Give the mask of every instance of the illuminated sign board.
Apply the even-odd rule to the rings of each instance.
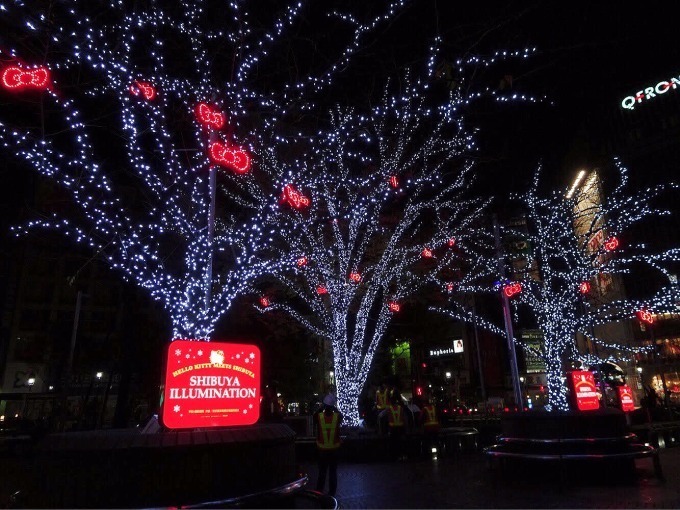
[[[631,388],[627,385],[623,385],[617,387],[621,409],[622,411],[627,412],[634,411],[635,409],[633,397]]]
[[[570,378],[571,387],[578,410],[583,411],[596,410],[600,408],[597,390],[595,384],[593,373],[588,371],[574,371],[569,374]]]
[[[254,345],[229,343],[176,340],[168,346],[165,379],[164,398],[161,417],[163,424],[170,429],[229,426],[254,424],[259,419],[260,377],[260,350]]]
[[[429,349],[429,356],[434,358],[438,357],[442,357],[464,352],[464,345],[462,339],[457,339],[452,341],[452,346],[433,349]]]
[[[628,110],[633,110],[637,104],[647,101],[657,96],[662,95],[672,89],[675,90],[680,84],[680,77],[673,77],[668,80],[662,80],[655,85],[646,87],[642,90],[635,93],[635,95],[627,96],[621,101],[621,107]]]

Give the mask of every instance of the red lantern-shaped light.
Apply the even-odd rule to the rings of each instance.
[[[46,89],[50,83],[50,73],[48,69],[44,67],[40,67],[33,69],[26,69],[16,66],[10,66],[5,69],[2,74],[1,80],[3,87],[9,90],[21,90],[29,88],[38,89]]]
[[[428,248],[424,248],[421,253],[421,256],[424,258],[432,258],[433,256],[433,255],[432,251]]]
[[[266,296],[262,296],[259,301],[261,306],[265,308],[266,308],[270,305],[270,301],[269,300]]]
[[[349,279],[353,282],[357,283],[361,282],[361,274],[357,272],[352,272],[351,274],[350,272]]]
[[[398,177],[393,175],[394,176],[390,176],[389,180],[390,186],[394,188],[398,188],[399,186],[399,182]]]
[[[388,304],[389,311],[395,313],[400,311],[400,305],[398,302],[394,301],[390,301]]]
[[[512,283],[504,286],[503,289],[504,294],[509,298],[510,298],[521,293],[522,289],[522,285],[518,282],[514,282]]]
[[[328,294],[328,291],[326,287],[322,285],[318,285],[320,286],[317,286],[316,291],[318,295],[323,295]]]
[[[156,98],[157,93],[155,87],[149,83],[140,81],[135,81],[130,85],[129,89],[131,94],[138,97],[142,97],[147,100],[151,101]]]
[[[581,294],[585,294],[584,295],[589,293],[591,289],[591,286],[589,282],[585,281],[586,282],[582,282],[579,286],[579,290]]]
[[[611,237],[605,241],[604,246],[606,250],[610,252],[615,250],[617,249],[619,245],[619,240],[615,237],[613,236]]]
[[[205,103],[199,103],[195,110],[195,114],[198,121],[205,126],[211,127],[216,129],[220,129],[224,126],[225,120],[224,115],[215,107],[213,107]]]
[[[654,317],[652,313],[647,310],[641,310],[637,312],[637,315],[640,321],[644,322],[651,325],[654,321]]]
[[[308,261],[307,257],[303,256],[299,258],[298,258],[296,262],[298,267],[303,267],[307,265]]]

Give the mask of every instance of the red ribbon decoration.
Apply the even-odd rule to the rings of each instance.
[[[432,258],[433,256],[432,251],[428,248],[424,248],[421,253],[422,257],[427,258]]]
[[[604,244],[606,250],[609,251],[614,251],[619,246],[619,242],[617,238],[615,237],[610,237]]]
[[[447,243],[449,247],[453,247],[455,245],[456,241],[456,239],[454,238],[449,238],[447,242]]]
[[[581,294],[587,294],[590,292],[591,286],[589,282],[582,282],[579,286],[579,290]]]
[[[400,310],[400,305],[398,302],[392,301],[388,303],[388,307],[391,312],[399,312]]]
[[[205,103],[199,103],[195,110],[196,117],[201,124],[217,129],[223,128],[225,121],[225,116],[216,108],[214,108]]]
[[[259,301],[262,307],[267,308],[270,304],[270,302],[268,298],[263,296],[264,297],[261,297]]]
[[[287,183],[284,188],[281,200],[282,203],[287,203],[291,206],[297,209],[301,209],[310,205],[310,199],[295,189],[295,187]]]
[[[350,272],[349,279],[352,281],[356,283],[359,283],[361,280],[361,274],[357,272],[352,272],[351,274]]]
[[[135,96],[141,96],[147,100],[151,100],[155,99],[157,93],[155,88],[150,83],[138,81],[134,81],[129,88],[131,94]]]
[[[308,261],[307,257],[303,256],[303,257],[298,258],[296,262],[298,267],[303,267],[307,265]]]
[[[522,292],[522,287],[520,283],[519,282],[515,282],[504,286],[503,289],[504,294],[509,298],[510,298]]]
[[[398,188],[399,186],[399,181],[397,176],[390,176],[389,181],[390,185],[394,188]]]
[[[636,313],[639,319],[639,320],[651,325],[654,321],[654,316],[647,310],[641,310]]]
[[[250,157],[246,151],[239,147],[230,148],[228,145],[217,142],[213,142],[209,147],[210,158],[216,163],[231,169],[240,174],[246,173],[251,168],[251,161]]]
[[[322,285],[318,285],[320,286],[317,286],[316,291],[318,295],[323,295],[328,294],[328,291],[326,287]]]
[[[21,67],[11,66],[4,70],[1,78],[3,86],[9,90],[20,90],[28,88],[41,89],[45,89],[49,86],[50,78],[50,74],[48,69],[44,67],[40,67],[33,69],[22,69]]]

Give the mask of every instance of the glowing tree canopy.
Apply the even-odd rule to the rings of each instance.
[[[252,148],[290,138],[272,130],[291,108],[311,108],[309,98],[330,85],[333,76],[343,69],[368,36],[380,23],[392,18],[405,0],[387,1],[381,14],[363,21],[350,14],[330,13],[329,25],[346,27],[335,41],[338,52],[334,59],[311,63],[301,79],[291,79],[289,66],[275,57],[290,54],[280,44],[287,30],[304,23],[302,1],[278,6],[276,12],[254,7],[254,2],[239,0],[224,2],[166,0],[134,2],[134,7],[118,0],[107,2],[11,2],[0,6],[3,33],[17,46],[0,48],[0,93],[17,101],[0,114],[0,137],[4,149],[62,188],[74,200],[74,211],[30,222],[16,229],[17,234],[42,229],[56,230],[82,244],[164,304],[173,322],[173,337],[208,339],[221,315],[254,278],[273,269],[268,260],[254,258],[255,252],[245,236],[254,226],[247,217],[214,222],[217,182],[240,185],[245,195],[263,193],[243,177],[258,171]],[[138,200],[125,200],[130,190],[136,190]]]
[[[254,244],[268,244],[276,259],[287,260],[287,271],[276,276],[287,292],[271,292],[257,307],[264,313],[278,309],[289,313],[313,332],[331,342],[339,408],[351,423],[359,422],[358,401],[370,371],[374,355],[392,318],[401,312],[409,296],[437,281],[437,292],[447,292],[461,281],[445,280],[452,268],[475,259],[480,243],[488,242],[488,236],[480,235],[476,227],[487,202],[469,195],[473,167],[469,155],[475,150],[473,132],[464,125],[460,112],[471,98],[460,90],[444,95],[444,101],[433,105],[432,82],[406,79],[397,94],[389,85],[380,104],[364,111],[337,107],[330,115],[331,126],[302,149],[308,151],[304,160],[285,164],[273,149],[259,154],[261,165],[270,167],[269,174],[278,176],[279,197],[262,210],[262,230],[254,234]]]
[[[590,366],[603,362],[602,356],[612,361],[630,360],[632,353],[641,349],[615,342],[607,332],[646,312],[663,313],[675,309],[672,284],[663,285],[644,301],[627,297],[622,286],[623,276],[640,274],[641,267],[646,266],[668,278],[668,268],[679,261],[680,250],[672,249],[655,253],[642,243],[636,243],[632,230],[643,222],[669,212],[654,207],[653,200],[666,190],[676,190],[674,185],[661,185],[650,189],[629,191],[626,169],[616,161],[619,180],[610,192],[602,192],[597,172],[592,172],[583,187],[566,192],[562,190],[543,197],[539,191],[539,170],[535,176],[532,187],[518,198],[524,204],[528,233],[507,229],[504,234],[524,239],[529,248],[522,272],[515,275],[521,282],[509,282],[494,290],[488,286],[471,286],[469,290],[505,292],[515,310],[524,307],[530,311],[544,337],[542,349],[533,352],[545,362],[547,374],[549,410],[569,410],[563,376],[570,360]],[[577,332],[590,340],[602,357],[589,352],[579,352],[576,342]],[[462,319],[468,313],[459,303],[454,303],[446,313]],[[502,329],[485,320],[484,325],[501,334]]]

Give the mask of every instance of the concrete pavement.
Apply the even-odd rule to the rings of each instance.
[[[680,508],[680,448],[663,449],[660,455],[665,481],[655,478],[651,459],[637,459],[635,476],[626,480],[603,470],[569,480],[566,484],[561,484],[554,472],[540,464],[519,466],[513,471],[502,473],[497,466],[490,467],[486,458],[480,452],[460,453],[449,457],[391,462],[357,463],[340,463],[338,470],[338,486],[337,497],[340,507],[348,509],[357,508]],[[311,489],[316,481],[316,464],[307,461],[301,466],[309,475]]]

